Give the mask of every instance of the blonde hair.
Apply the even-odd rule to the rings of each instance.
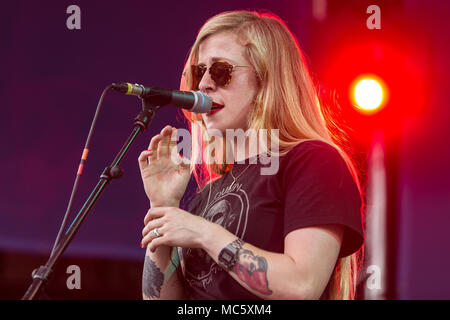
[[[191,90],[193,81],[190,66],[197,63],[200,44],[209,36],[222,32],[232,32],[237,35],[238,42],[245,47],[246,57],[255,70],[259,87],[250,111],[247,124],[249,129],[268,129],[270,139],[270,129],[279,129],[279,155],[284,155],[301,142],[308,140],[319,140],[329,144],[338,150],[346,162],[359,189],[356,171],[350,159],[336,143],[337,137],[328,129],[317,93],[298,42],[281,19],[273,14],[247,11],[233,11],[219,14],[211,18],[202,26],[188,56],[181,81],[180,90]],[[192,152],[191,171],[196,178],[199,187],[203,187],[224,174],[229,168],[224,161],[197,159],[196,157],[210,157],[201,152],[210,142],[201,116],[183,111],[188,120],[192,136]],[[354,299],[355,295],[358,258],[358,252],[339,259],[331,278],[330,299]],[[222,141],[222,149],[226,154],[226,142]]]

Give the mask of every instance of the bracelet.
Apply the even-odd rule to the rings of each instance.
[[[238,238],[236,239],[228,245],[230,245],[234,247],[239,251],[245,243],[242,239]]]

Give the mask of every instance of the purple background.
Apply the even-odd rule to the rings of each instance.
[[[184,62],[198,30],[208,17],[225,10],[238,8],[238,1],[211,8],[211,1],[198,2],[195,7],[185,2],[175,2],[170,7],[167,3],[142,1],[120,2],[80,1],[76,3],[81,9],[81,30],[66,29],[66,8],[73,3],[68,1],[38,2],[17,1],[8,4],[0,23],[3,31],[1,57],[3,64],[1,79],[1,99],[2,103],[1,132],[3,177],[0,192],[1,196],[0,209],[2,220],[0,227],[0,245],[16,249],[47,252],[55,238],[67,204],[86,137],[102,90],[112,82],[130,82],[177,89]],[[76,252],[141,258],[143,253],[139,246],[143,218],[149,206],[140,179],[137,158],[141,150],[145,149],[151,137],[168,124],[180,127],[186,126],[179,111],[171,106],[158,113],[148,130],[138,138],[122,164],[125,176],[108,187],[86,221],[67,253]],[[78,201],[74,209],[79,209],[97,181],[104,167],[109,165],[131,131],[134,118],[140,111],[140,100],[133,97],[125,97],[111,91],[106,98],[91,145],[91,149],[77,197]],[[291,9],[301,12],[300,7],[286,3],[278,6],[271,5],[271,9],[285,15]],[[248,2],[241,8],[260,6],[264,7],[264,2]]]

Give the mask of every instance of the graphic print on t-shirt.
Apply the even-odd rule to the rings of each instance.
[[[204,210],[200,216],[210,221],[220,225],[243,240],[246,231],[250,204],[247,192],[242,188],[242,184],[236,183],[232,186],[228,186],[212,195],[212,200]],[[186,279],[191,286],[203,287],[205,289],[212,282],[213,274],[220,272],[225,272],[204,250],[192,248],[193,249],[186,249],[185,254],[186,263],[194,267],[186,272]],[[206,263],[198,263],[201,261]]]
[[[269,252],[284,253],[284,239],[292,231],[317,225],[340,224],[346,228],[339,255],[345,257],[359,249],[364,241],[361,214],[361,195],[349,169],[339,152],[327,143],[319,141],[307,141],[300,143],[280,159],[280,169],[276,175],[260,175],[261,164],[251,166],[242,174],[247,164],[233,164],[239,178],[237,186],[229,187],[235,178],[230,170],[200,190],[189,203],[188,212],[208,219],[217,223],[232,232],[248,244],[240,251],[238,260],[231,274],[216,264],[212,258],[200,249],[192,250],[182,247],[180,252],[182,278],[184,283],[189,299],[214,299],[218,300],[229,299],[239,300],[260,299],[253,292],[269,295],[272,288],[266,277],[269,266],[256,253],[249,249],[253,246]],[[328,297],[328,289],[324,289],[321,298]],[[234,281],[235,274],[242,281]]]

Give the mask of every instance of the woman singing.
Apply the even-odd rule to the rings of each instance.
[[[146,247],[143,275],[143,298],[148,299],[354,299],[356,283],[357,258],[364,241],[361,212],[362,204],[358,180],[350,160],[331,138],[319,101],[299,45],[284,23],[272,14],[236,10],[214,16],[203,25],[190,51],[182,77],[180,90],[201,90],[224,108],[205,114],[184,113],[190,124],[192,150],[189,164],[177,151],[176,130],[168,126],[150,140],[149,150],[141,152],[139,163],[145,190],[151,205],[144,221],[142,247]],[[199,189],[186,211],[179,208],[191,175],[195,176]],[[254,133],[237,137],[241,132]]]

